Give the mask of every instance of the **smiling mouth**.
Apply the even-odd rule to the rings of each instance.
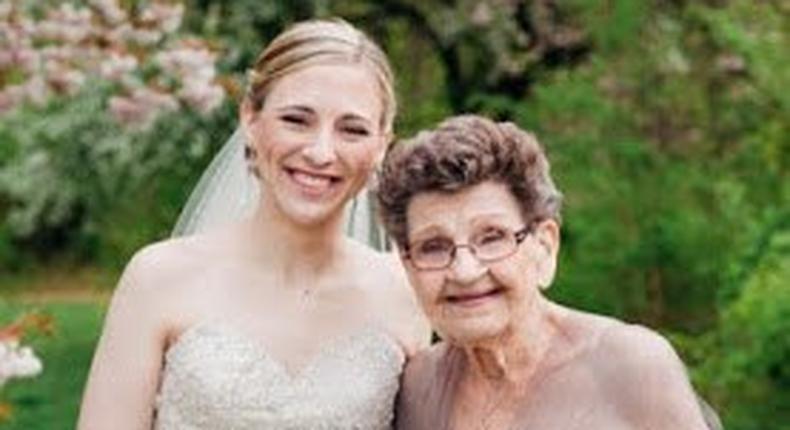
[[[320,193],[325,191],[342,180],[340,176],[335,175],[312,172],[304,170],[286,167],[284,170],[293,181],[303,189],[311,193]]]
[[[497,297],[504,293],[504,287],[498,287],[493,289],[481,292],[470,293],[452,294],[445,296],[446,303],[447,302],[454,305],[469,306],[475,306],[487,301],[489,299]]]

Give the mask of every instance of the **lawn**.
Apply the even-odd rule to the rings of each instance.
[[[28,430],[44,429],[49,430],[71,429],[75,427],[82,391],[103,317],[105,303],[99,300],[63,301],[57,299],[36,304],[25,301],[0,299],[0,324],[11,322],[22,313],[33,310],[46,313],[54,318],[56,332],[50,337],[36,337],[29,341],[44,364],[44,371],[35,378],[10,381],[0,392],[1,397],[12,404],[13,410],[11,420],[0,424],[1,429]]]

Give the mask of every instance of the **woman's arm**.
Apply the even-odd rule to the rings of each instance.
[[[153,404],[158,386],[163,354],[166,342],[166,329],[162,317],[163,301],[157,292],[157,274],[161,261],[149,248],[138,253],[127,266],[112,299],[93,361],[82,403],[78,425],[78,430],[123,429],[147,430],[152,428]]]

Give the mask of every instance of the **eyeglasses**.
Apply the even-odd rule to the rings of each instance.
[[[530,224],[517,232],[505,227],[487,227],[473,234],[468,244],[457,244],[449,238],[440,236],[418,241],[405,247],[404,258],[409,259],[417,270],[435,270],[444,269],[450,266],[454,260],[459,248],[469,248],[470,252],[481,262],[488,263],[503,259],[515,253],[518,247],[532,231],[534,224]]]

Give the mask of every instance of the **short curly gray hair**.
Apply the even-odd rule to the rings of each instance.
[[[553,219],[559,223],[562,198],[550,175],[550,166],[542,148],[534,136],[512,123],[496,122],[478,115],[463,115],[445,119],[436,129],[421,132],[413,138],[393,145],[386,156],[378,178],[377,197],[378,207],[385,229],[402,249],[408,242],[408,221],[406,216],[409,203],[414,196],[422,192],[437,191],[452,193],[486,181],[494,181],[506,184],[519,203],[525,223],[530,223],[543,219]]]

